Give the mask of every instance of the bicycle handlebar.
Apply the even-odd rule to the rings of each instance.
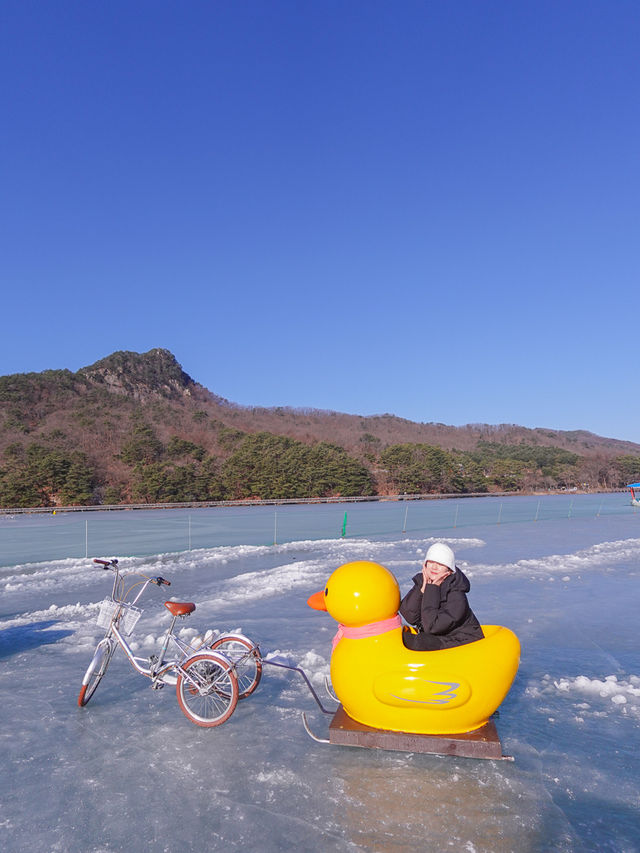
[[[93,562],[100,565],[105,569],[112,568],[117,570],[118,566],[118,559],[113,559],[109,561],[97,558],[93,558]],[[149,578],[147,582],[152,582],[158,586],[165,585],[170,586],[171,582],[159,576],[153,578]]]
[[[104,569],[111,568],[115,568],[118,564],[118,560],[114,559],[111,561],[106,561],[98,558],[94,558],[93,561],[94,563],[102,565]]]

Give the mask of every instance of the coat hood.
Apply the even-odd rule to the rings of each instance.
[[[466,593],[470,591],[470,582],[465,574],[456,566],[456,571],[443,582],[443,586],[447,584],[449,589]]]

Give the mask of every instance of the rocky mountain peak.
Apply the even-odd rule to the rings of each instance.
[[[117,351],[89,366],[80,369],[78,373],[96,383],[105,385],[114,392],[130,395],[139,400],[143,400],[155,395],[172,398],[190,395],[195,382],[183,369],[169,349],[155,348],[141,354],[129,351]]]

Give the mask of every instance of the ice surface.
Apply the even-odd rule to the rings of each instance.
[[[83,557],[16,564],[0,569],[0,686],[4,702],[0,733],[0,849],[10,851],[148,851],[236,850],[369,851],[459,850],[492,853],[507,851],[640,851],[640,663],[637,650],[640,565],[640,520],[636,514],[580,517],[580,497],[573,498],[572,517],[507,524],[482,523],[442,533],[472,581],[471,604],[482,622],[506,624],[519,634],[523,649],[520,671],[496,721],[506,752],[515,756],[513,764],[328,746],[310,741],[301,724],[300,711],[305,709],[314,731],[326,736],[326,722],[299,676],[267,665],[260,685],[223,726],[209,730],[196,728],[181,714],[172,688],[153,692],[118,651],[89,706],[75,706],[81,680],[101,631],[95,623],[100,602],[110,590],[109,576]],[[303,665],[317,690],[323,690],[335,624],[328,615],[310,610],[305,601],[340,563],[359,558],[379,560],[395,573],[404,592],[409,586],[433,533],[313,540],[301,536],[283,545],[240,544],[128,558],[123,535],[121,566],[170,578],[170,590],[150,589],[132,639],[140,656],[157,651],[169,621],[162,596],[198,603],[181,630],[190,643],[207,631],[241,629],[259,642],[267,658]],[[285,524],[287,508],[278,508],[278,524]]]

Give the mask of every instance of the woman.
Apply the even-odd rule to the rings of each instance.
[[[470,608],[466,597],[471,584],[462,571],[455,566],[454,551],[445,543],[435,543],[428,549],[422,571],[413,578],[414,586],[402,600],[399,611],[408,623],[418,628],[418,633],[414,634],[406,630],[403,634],[404,646],[416,650],[434,650],[461,645],[484,638],[481,626]]]

